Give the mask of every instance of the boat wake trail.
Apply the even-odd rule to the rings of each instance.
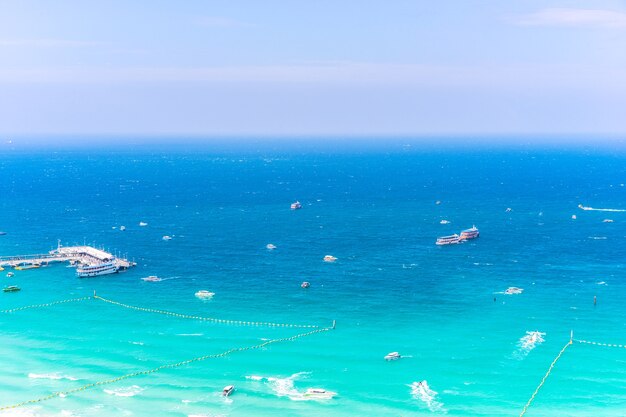
[[[622,209],[604,208],[595,208],[583,206],[582,204],[579,204],[578,207],[583,210],[588,211],[594,211],[613,212],[626,212],[626,209]]]
[[[307,392],[300,391],[295,388],[294,383],[296,380],[309,374],[309,372],[298,372],[286,378],[267,377],[254,375],[246,376],[246,379],[263,382],[271,388],[278,397],[287,397],[291,400],[296,401],[318,400],[321,398],[319,397],[307,395]]]
[[[543,337],[545,333],[537,331],[527,331],[525,335],[518,341],[519,350],[513,355],[520,360],[527,356],[529,352],[533,350],[537,346],[545,341]]]
[[[430,411],[435,412],[444,412],[446,411],[443,407],[442,403],[436,400],[438,393],[430,388],[426,380],[418,382],[414,382],[407,386],[411,389],[411,393],[414,398],[423,402],[427,406]]]

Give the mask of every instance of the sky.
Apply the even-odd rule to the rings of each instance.
[[[481,0],[433,1],[408,0],[224,1],[66,1],[0,0],[0,135],[187,135],[210,136],[249,135],[271,136],[362,135],[605,135],[626,136],[626,0],[527,0],[523,1]]]

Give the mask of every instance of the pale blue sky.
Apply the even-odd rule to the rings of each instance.
[[[588,134],[626,134],[626,1],[496,0],[422,1],[168,1],[0,1],[0,134],[83,134],[303,135]]]

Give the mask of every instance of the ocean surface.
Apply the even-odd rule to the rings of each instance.
[[[137,262],[136,267],[124,273],[87,279],[76,278],[75,269],[59,264],[0,276],[3,285],[20,285],[19,293],[0,293],[0,310],[93,295],[136,306],[220,319],[329,326],[336,320],[335,329],[117,381],[0,412],[0,416],[429,416],[518,416],[572,331],[575,339],[626,345],[626,212],[582,210],[577,205],[605,209],[626,209],[626,151],[622,149],[555,146],[421,146],[418,142],[371,146],[308,143],[304,146],[259,141],[242,145],[178,145],[15,147],[4,144],[0,156],[0,231],[0,256],[43,253],[62,245],[87,244],[103,247]],[[128,374],[308,332],[308,328],[235,325],[194,320],[125,308],[94,299],[0,314],[0,408]],[[626,416],[626,348],[575,343],[566,350],[528,410],[527,416]],[[437,237],[459,232],[474,225],[480,229],[479,239],[440,248],[434,244]],[[321,388],[338,393],[332,400],[310,400],[302,394],[309,388]],[[228,399],[221,396],[221,388],[232,383],[237,389]],[[209,301],[194,297],[198,289],[216,293]],[[384,355],[397,350],[403,358],[385,362]],[[158,283],[141,280],[151,274],[164,279]],[[512,286],[524,289],[521,294],[503,294]],[[295,200],[302,202],[302,210],[289,210]],[[334,263],[322,262],[326,254],[339,258]]]

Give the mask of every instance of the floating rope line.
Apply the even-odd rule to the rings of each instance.
[[[260,349],[269,345],[282,342],[292,341],[319,333],[325,332],[333,329],[334,327],[322,328],[288,337],[269,340],[259,344],[245,347],[233,348],[217,354],[211,354],[175,363],[167,364],[148,370],[138,371],[114,378],[87,384],[70,390],[55,392],[40,398],[28,400],[11,405],[0,407],[0,411],[18,408],[24,406],[38,403],[59,397],[63,397],[97,387],[117,382],[123,380],[139,376],[152,374],[163,370],[176,368],[193,363],[215,358],[225,357],[233,353],[246,351]]]
[[[94,294],[93,298],[115,305],[122,307],[139,311],[162,314],[179,318],[190,319],[213,322],[215,323],[224,324],[248,326],[261,326],[278,327],[301,328],[320,328],[316,325],[290,324],[263,322],[257,322],[234,320],[230,320],[188,315],[184,314],[166,311],[129,305],[103,298]]]
[[[41,304],[37,304],[20,307],[4,310],[0,310],[0,313],[10,313],[23,310],[35,308],[41,308],[66,303],[76,302],[90,299],[93,297],[87,296],[85,297],[77,298],[64,300]]]
[[[520,414],[519,417],[523,417],[532,403],[535,398],[537,394],[544,384],[549,376],[558,360],[559,360],[568,347],[572,345],[574,339],[570,338],[568,342],[561,350],[554,360],[552,362],[548,370],[542,379],[540,383],[533,393]]]
[[[621,348],[626,348],[626,345],[620,344],[614,344],[597,342],[593,341],[581,340],[574,340],[575,342],[583,344],[588,344],[592,345],[608,347]]]

